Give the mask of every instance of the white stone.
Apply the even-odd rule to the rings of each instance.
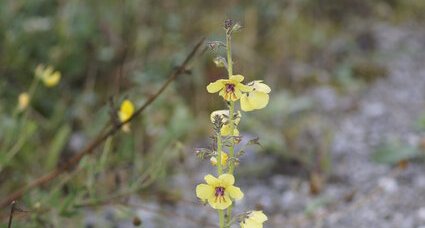
[[[378,183],[379,187],[381,187],[385,192],[389,193],[393,193],[397,192],[398,188],[398,186],[397,182],[394,178],[384,177],[382,178],[380,178]]]

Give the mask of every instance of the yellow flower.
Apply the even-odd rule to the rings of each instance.
[[[239,99],[242,95],[242,92],[250,92],[251,88],[241,83],[244,79],[245,78],[241,75],[233,75],[228,79],[220,79],[214,82],[210,83],[207,87],[207,91],[210,93],[214,93],[219,92],[219,95],[223,97],[225,100],[230,101],[235,101]]]
[[[211,113],[210,118],[211,122],[214,122],[214,116],[219,115],[221,116],[223,123],[223,125],[220,131],[221,135],[223,136],[227,136],[231,134],[231,126],[229,120],[229,110],[218,110]],[[241,114],[239,110],[238,112],[235,116],[234,123],[234,130],[232,136],[239,136],[239,132],[237,128],[237,126],[239,123],[241,118]]]
[[[132,102],[129,100],[127,99],[122,102],[118,115],[118,116],[121,122],[125,122],[126,121],[133,115],[134,111],[134,106]],[[130,130],[130,124],[128,123],[126,123],[122,128],[124,132],[129,132]]]
[[[268,220],[267,216],[261,211],[253,211],[248,214],[248,216],[240,224],[241,228],[261,228],[263,227],[263,223]]]
[[[28,93],[24,92],[25,93],[21,93],[18,98],[18,110],[21,111],[25,110],[28,106],[30,101],[30,97]]]
[[[225,209],[232,204],[232,199],[238,200],[242,199],[244,195],[240,189],[240,188],[234,186],[235,179],[233,175],[229,174],[222,174],[217,178],[209,174],[203,177],[207,184],[201,184],[197,185],[196,189],[196,193],[197,197],[204,201],[208,202],[212,208],[217,209],[221,209],[219,210]]]
[[[224,152],[222,150],[221,155],[221,165],[224,166],[226,165],[228,159],[228,155]],[[216,157],[211,157],[210,160],[211,164],[215,166],[216,164],[217,166],[217,161],[218,163],[217,158],[219,156],[214,156]]]
[[[61,73],[59,71],[55,71],[54,72],[53,67],[50,66],[46,67],[42,65],[38,65],[35,70],[35,74],[37,78],[41,79],[46,87],[51,87],[56,86],[59,82],[61,77]]]
[[[269,97],[268,92],[269,94],[271,90],[269,86],[263,83],[262,84],[262,80],[258,80],[248,83],[249,84],[247,85],[253,89],[249,92],[243,94],[241,98],[241,109],[244,111],[251,111],[264,108],[268,103],[269,101]]]

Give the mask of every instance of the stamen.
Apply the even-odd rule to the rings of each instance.
[[[226,201],[224,197],[225,188],[223,187],[216,187],[215,190],[215,197],[216,195],[215,202],[217,202],[217,199],[220,204],[223,200],[223,202],[227,202]]]

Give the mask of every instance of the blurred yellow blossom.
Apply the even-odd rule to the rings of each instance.
[[[212,112],[210,116],[211,122],[214,122],[214,116],[219,115],[220,115],[222,119],[223,125],[220,131],[222,136],[227,136],[231,134],[231,126],[229,120],[229,110],[218,110],[213,112]],[[237,128],[238,123],[239,124],[241,117],[241,113],[239,110],[238,112],[235,116],[234,121],[234,130],[232,136],[239,136],[239,132]]]
[[[221,165],[224,166],[226,165],[228,159],[228,155],[224,152],[222,150],[221,155]],[[210,158],[210,160],[211,164],[215,166],[215,164],[216,166],[218,161],[217,158],[219,156],[214,156]]]
[[[118,116],[121,122],[125,122],[126,121],[133,115],[134,111],[134,106],[132,102],[130,100],[126,99],[122,102],[118,115]],[[126,123],[122,128],[124,132],[129,132],[130,130],[130,124],[128,123]]]
[[[30,101],[30,97],[28,93],[26,92],[24,92],[20,94],[18,98],[18,110],[21,111],[25,110],[28,106]]]
[[[51,87],[56,86],[59,82],[61,78],[61,73],[58,71],[54,71],[53,67],[52,66],[48,66],[46,67],[43,65],[38,65],[35,70],[35,76],[41,80],[43,80],[42,81],[46,87]]]
[[[239,99],[242,95],[242,92],[250,92],[251,88],[241,83],[244,79],[245,78],[241,75],[233,75],[228,79],[220,79],[214,82],[210,83],[207,87],[207,91],[210,93],[214,93],[219,92],[219,95],[223,97],[225,100],[230,101],[235,101]]]
[[[240,224],[241,228],[261,228],[263,227],[263,223],[268,220],[267,216],[261,211],[253,211],[248,214],[248,215]]]
[[[268,103],[269,101],[269,97],[268,93],[272,92],[271,91],[270,87],[262,82],[262,80],[257,80],[251,82],[247,84],[250,88],[252,88],[250,92],[246,93],[243,94],[241,98],[241,109],[244,111],[251,111],[264,108]]]
[[[197,185],[196,190],[196,194],[198,198],[205,202],[206,200],[212,208],[221,210],[229,207],[232,203],[232,199],[238,200],[242,199],[244,195],[240,189],[240,188],[234,186],[235,179],[233,175],[229,174],[222,174],[217,178],[209,174],[203,177],[207,184],[201,184]]]

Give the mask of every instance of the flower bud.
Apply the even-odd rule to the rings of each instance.
[[[25,93],[21,93],[18,98],[18,107],[19,111],[23,111],[24,110],[28,107],[30,99],[30,97],[28,93],[24,92]]]
[[[224,28],[227,30],[231,28],[233,24],[233,23],[232,19],[226,19],[224,23]]]
[[[226,59],[221,56],[217,56],[219,57],[214,58],[214,60],[213,60],[217,67],[223,68],[223,67],[227,68],[227,63]]]

